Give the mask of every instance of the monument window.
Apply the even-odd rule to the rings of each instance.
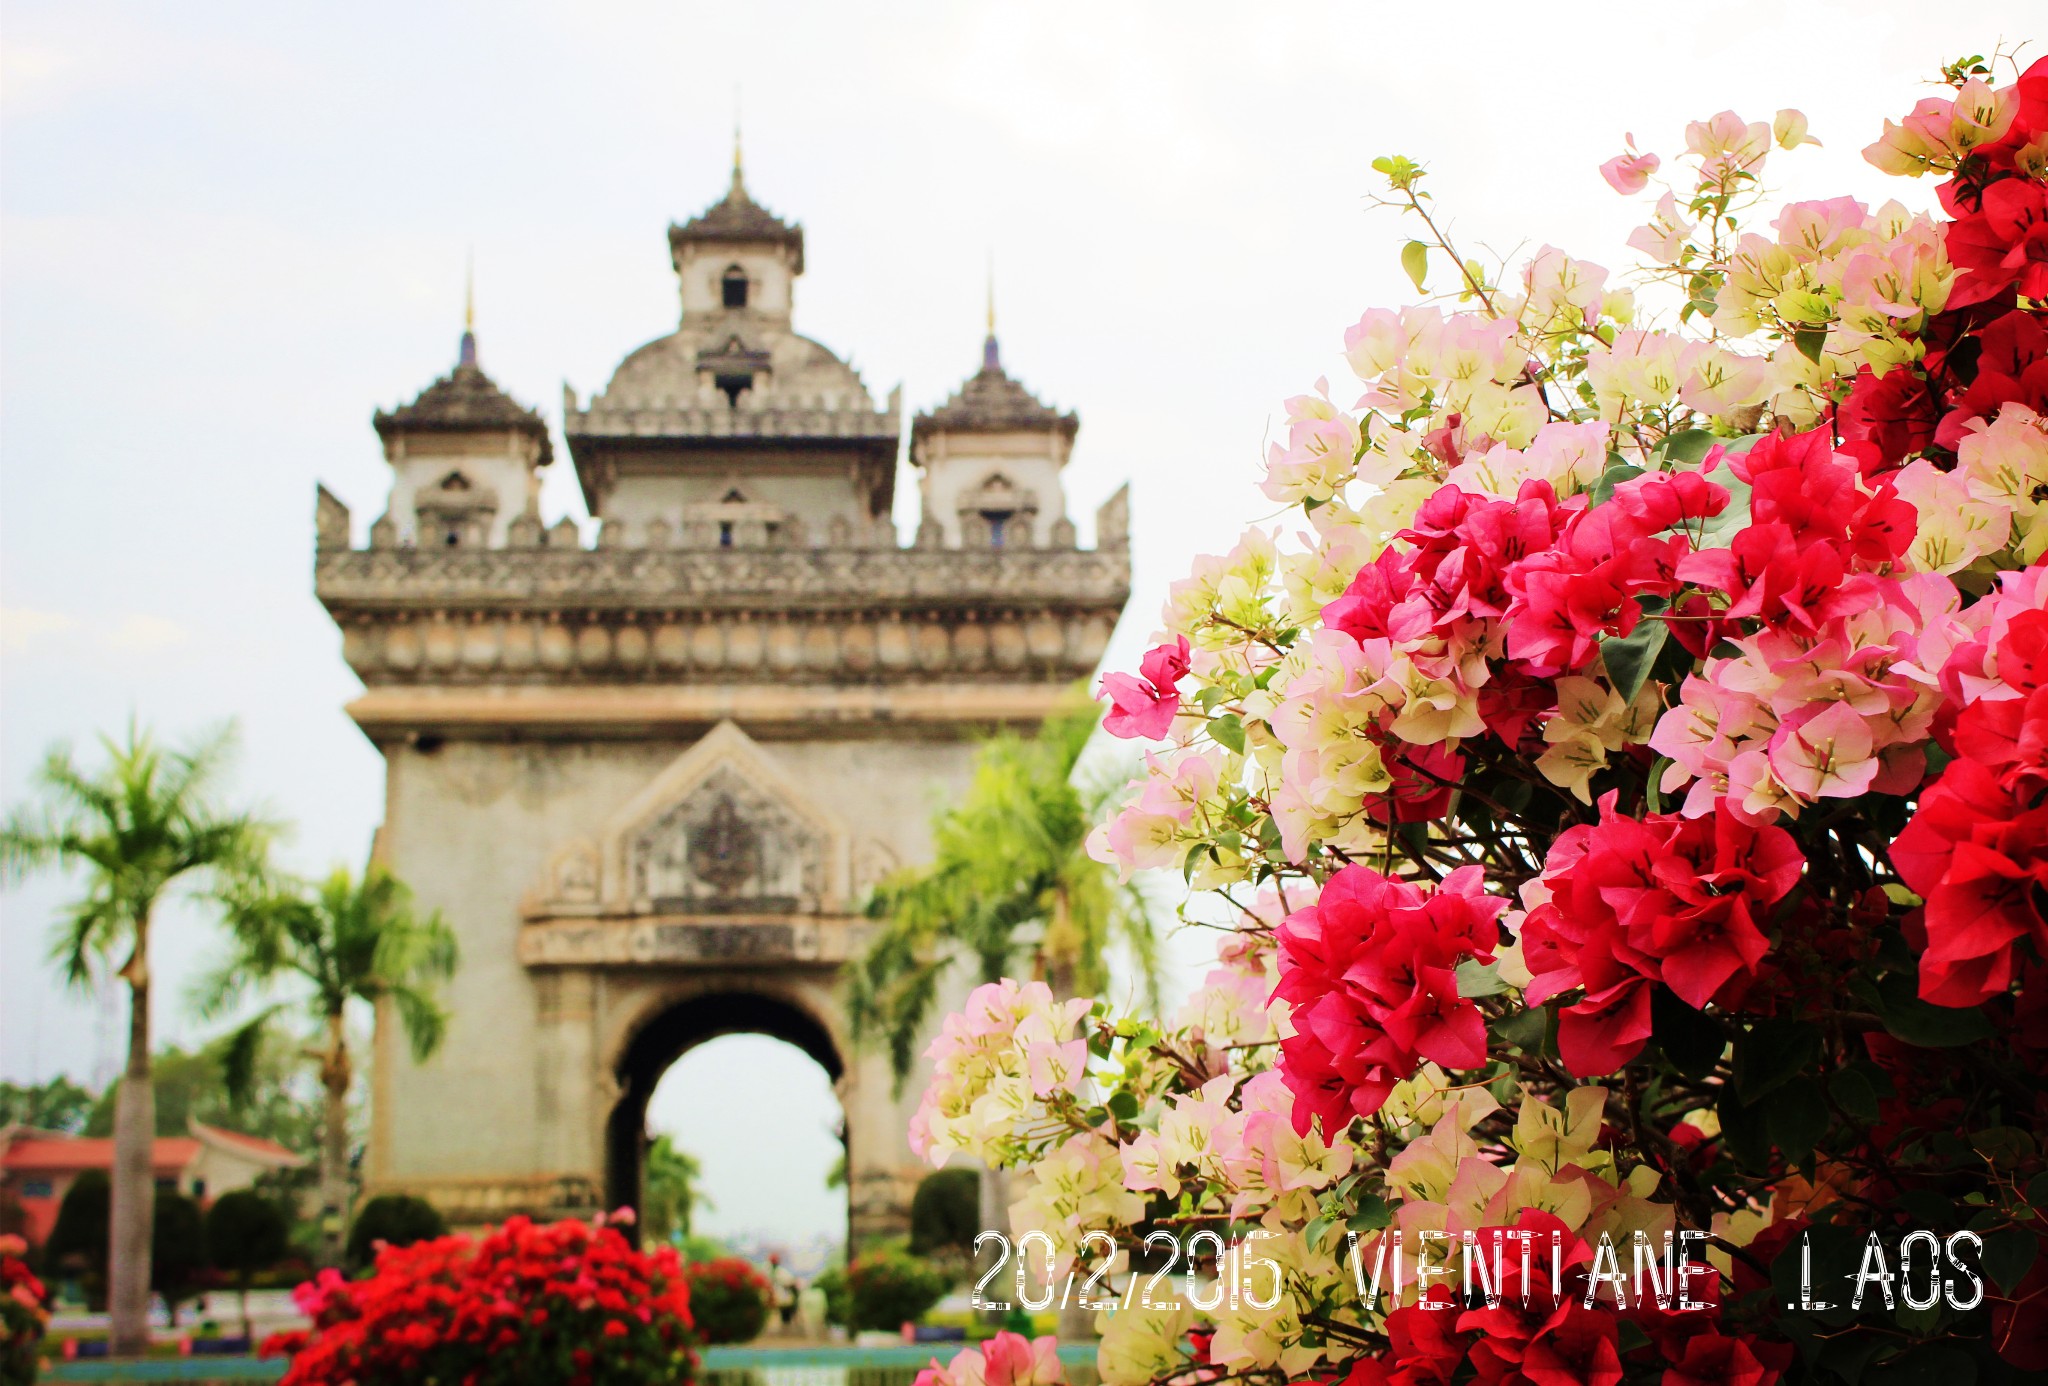
[[[735,264],[726,270],[722,279],[723,306],[728,309],[744,308],[748,305],[749,281],[743,269]]]
[[[754,380],[752,373],[718,373],[714,379],[715,387],[727,396],[730,405],[736,407],[738,398],[741,393],[752,388]]]
[[[999,549],[1004,547],[1006,526],[1015,516],[1015,511],[981,511],[982,518],[987,522],[990,540],[990,547]]]
[[[734,524],[730,521],[719,521],[719,547],[728,549],[734,547]]]

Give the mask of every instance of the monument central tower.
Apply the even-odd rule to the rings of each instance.
[[[418,1063],[379,1024],[366,1185],[428,1196],[457,1224],[637,1203],[647,1098],[667,1065],[704,1038],[751,1030],[796,1043],[831,1074],[846,1114],[851,1233],[856,1241],[902,1230],[918,1169],[904,1137],[915,1086],[895,1097],[886,1059],[850,1048],[838,971],[862,946],[864,897],[887,872],[925,860],[932,803],[965,787],[978,732],[1035,724],[1096,665],[1129,592],[1125,492],[1098,512],[1096,548],[1078,549],[1061,482],[1079,420],[1041,403],[1004,371],[991,333],[980,371],[909,430],[923,505],[915,544],[900,546],[890,520],[903,423],[899,391],[879,410],[857,372],[792,325],[805,236],[751,199],[737,161],[726,197],[668,233],[683,308],[678,330],[632,352],[587,403],[566,389],[560,430],[596,528],[594,549],[571,518],[543,524],[538,478],[554,457],[548,424],[489,380],[467,331],[456,367],[410,403],[373,418],[394,476],[385,510],[356,549],[347,508],[320,489],[315,585],[365,691],[347,710],[387,759],[386,807],[375,854],[455,927],[463,957],[446,997],[454,1018],[442,1050]]]

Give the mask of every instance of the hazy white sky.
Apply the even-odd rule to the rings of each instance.
[[[362,858],[379,814],[381,762],[339,710],[356,688],[310,588],[312,486],[322,479],[367,522],[380,510],[387,477],[368,415],[411,396],[453,361],[465,250],[474,246],[483,365],[516,395],[557,419],[563,380],[588,393],[630,348],[673,328],[676,301],[663,230],[723,193],[736,87],[743,95],[749,187],[808,233],[797,326],[854,359],[879,398],[900,380],[913,407],[934,405],[977,364],[985,259],[995,256],[1005,363],[1084,421],[1068,480],[1077,519],[1130,479],[1138,589],[1111,660],[1134,660],[1170,579],[1270,509],[1253,490],[1261,446],[1283,398],[1340,369],[1340,332],[1364,307],[1410,296],[1395,257],[1406,228],[1370,205],[1372,156],[1398,150],[1424,161],[1462,240],[1504,252],[1554,243],[1621,269],[1639,206],[1612,195],[1594,171],[1626,132],[1670,157],[1685,122],[1731,106],[1751,120],[1799,104],[1826,147],[1776,161],[1775,183],[1797,195],[1932,196],[1863,167],[1856,151],[1923,94],[1940,60],[2026,38],[2031,5],[1726,0],[1713,6],[1315,3],[537,4],[169,5],[7,0],[0,25],[0,791],[13,801],[43,746],[140,717],[174,733],[233,714],[246,734],[240,787],[298,822],[291,858],[308,871]],[[97,1052],[91,1007],[60,993],[41,960],[59,882],[0,896],[0,1077],[90,1074]],[[160,942],[168,1002],[207,940],[204,921],[176,913]],[[583,513],[561,448],[544,498],[550,515]],[[162,1034],[195,1038],[190,1018],[166,1004]]]

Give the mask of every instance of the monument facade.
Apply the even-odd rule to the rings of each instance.
[[[365,689],[347,711],[385,757],[388,787],[374,854],[455,928],[462,962],[445,995],[453,1020],[439,1053],[415,1063],[390,1023],[377,1027],[366,1189],[425,1195],[456,1223],[585,1213],[639,1199],[646,1101],[666,1067],[692,1046],[722,1033],[763,1032],[799,1046],[831,1075],[844,1110],[852,1240],[900,1232],[919,1172],[904,1135],[917,1084],[896,1094],[886,1058],[851,1046],[838,975],[871,926],[861,906],[878,879],[927,858],[933,808],[965,785],[979,732],[1034,724],[1097,663],[1129,592],[1125,491],[1098,512],[1095,549],[1078,548],[1061,484],[1078,420],[1038,401],[1002,367],[992,328],[979,372],[904,431],[899,390],[879,409],[855,370],[791,322],[805,236],[751,200],[737,160],[726,197],[668,234],[682,304],[679,329],[628,354],[606,388],[585,400],[565,389],[560,431],[596,529],[592,548],[573,519],[544,526],[538,504],[542,468],[557,464],[548,424],[489,380],[466,330],[456,367],[409,403],[373,418],[393,475],[388,504],[356,549],[348,510],[322,487],[317,498],[316,590]],[[915,542],[900,544],[890,516],[905,443],[923,495]]]

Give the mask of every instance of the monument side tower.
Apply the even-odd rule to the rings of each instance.
[[[538,507],[540,469],[553,463],[546,424],[490,382],[467,331],[456,367],[409,404],[374,417],[394,478],[386,510],[355,549],[346,507],[320,490],[315,591],[342,631],[344,657],[366,686],[347,711],[387,759],[386,805],[376,855],[452,923],[462,950],[444,1048],[419,1063],[379,1024],[366,1186],[424,1194],[460,1224],[637,1202],[648,1094],[670,1063],[699,1041],[736,1030],[768,1033],[800,1046],[830,1073],[845,1111],[853,1239],[900,1232],[918,1173],[904,1137],[916,1080],[898,1098],[884,1058],[852,1050],[838,972],[863,943],[862,899],[888,871],[926,859],[932,805],[965,785],[978,731],[1034,724],[1095,667],[1129,592],[1124,492],[1101,510],[1095,550],[1077,548],[1060,481],[1079,421],[1041,404],[1002,370],[991,332],[981,372],[912,430],[925,507],[915,547],[899,547],[889,518],[903,421],[897,393],[880,410],[853,369],[791,325],[804,233],[751,200],[737,161],[726,198],[668,233],[683,308],[677,330],[627,355],[604,390],[584,402],[566,388],[562,432],[597,529],[592,549],[569,519],[544,528]]]

